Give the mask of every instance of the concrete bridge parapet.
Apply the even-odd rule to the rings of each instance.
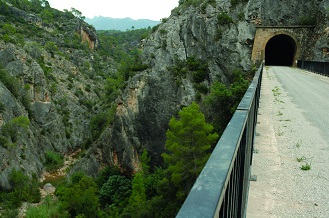
[[[256,26],[256,32],[254,40],[252,55],[252,60],[254,64],[258,64],[265,59],[265,50],[266,46],[270,39],[278,35],[285,35],[291,38],[295,42],[296,48],[294,54],[292,66],[296,66],[298,60],[303,59],[305,52],[307,48],[308,42],[314,30],[314,26]]]

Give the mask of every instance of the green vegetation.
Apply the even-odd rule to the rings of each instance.
[[[97,186],[95,182],[92,178],[85,175],[81,173],[76,173],[72,175],[72,176],[69,182],[65,183],[57,188],[56,193],[59,199],[61,205],[61,209],[67,211],[71,217],[78,217],[76,216],[85,217],[100,217],[101,212],[100,211],[100,207],[99,200],[97,194],[98,190]]]
[[[173,76],[177,77],[181,77],[185,78],[188,75],[192,75],[194,83],[200,83],[207,79],[208,79],[209,75],[208,65],[206,62],[196,58],[195,56],[191,56],[193,57],[189,57],[185,60],[181,60],[177,59],[175,61],[175,65],[167,68],[171,73],[172,71]]]
[[[199,107],[196,103],[192,103],[189,107],[183,108],[179,113],[179,120],[173,117],[168,124],[170,128],[167,132],[167,137],[166,146],[168,153],[164,153],[163,156],[164,160],[168,167],[166,171],[170,174],[170,182],[177,188],[176,197],[178,201],[183,201],[188,193],[209,157],[209,153],[211,146],[215,143],[218,138],[218,133],[211,133],[213,129],[212,125],[206,123],[204,115],[200,112]]]
[[[46,160],[44,164],[45,164],[47,171],[52,171],[61,167],[64,163],[64,157],[60,154],[56,152],[51,151],[47,151],[45,155]]]
[[[13,143],[17,142],[18,138],[18,133],[22,133],[26,131],[27,131],[28,128],[30,123],[29,119],[23,116],[18,117],[14,118],[4,125],[2,127],[2,133],[4,137],[2,137],[2,143],[0,143],[1,144],[5,147],[8,147],[9,143],[8,145],[9,140],[6,140],[10,138]]]
[[[231,0],[231,6],[234,7],[238,5],[240,3],[246,3],[249,1],[247,0]]]
[[[221,14],[218,14],[217,18],[218,20],[218,24],[221,25],[227,25],[231,23],[233,23],[233,19],[226,13],[220,13]]]
[[[21,86],[17,78],[16,78],[12,76],[0,65],[0,80],[14,96],[16,99],[20,100],[28,112],[29,114],[29,118],[31,118],[33,114],[32,113],[30,106],[30,98],[29,94],[25,88]]]
[[[40,201],[41,196],[39,191],[38,182],[36,175],[33,175],[31,179],[20,171],[13,169],[9,175],[9,182],[11,186],[11,189],[6,191],[2,190],[0,192],[0,206],[6,211],[4,212],[10,214],[15,213],[15,210],[20,206],[23,201],[31,202],[32,203],[36,203]]]
[[[40,206],[36,207],[29,207],[26,213],[26,218],[40,218],[57,217],[61,217],[65,218],[69,217],[68,213],[64,211],[65,212],[61,212],[61,210],[60,205],[59,205],[57,200],[53,200],[51,196],[50,195],[46,196],[43,202]]]
[[[115,113],[116,107],[112,106],[110,109],[105,112],[101,112],[97,114],[93,117],[91,119],[90,124],[92,139],[95,140],[98,138],[103,131],[109,124],[113,122]]]
[[[305,161],[306,159],[307,158],[303,156],[298,158],[297,156],[296,160],[299,162]]]
[[[209,95],[206,96],[203,103],[206,117],[207,117],[207,120],[211,120],[211,122],[215,129],[215,131],[221,135],[221,134],[226,127],[228,123],[236,109],[238,105],[249,85],[249,81],[243,78],[241,73],[237,71],[233,77],[233,82],[229,87],[217,81],[212,85]]]
[[[316,20],[317,21],[315,16],[311,15],[307,16],[300,17],[299,22],[300,25],[311,25],[311,26],[316,24]]]
[[[301,146],[301,142],[298,141],[295,146],[299,149]]]
[[[307,163],[301,166],[301,170],[306,171],[310,170],[311,168],[311,164],[309,163]]]
[[[120,173],[119,170],[106,168],[94,179],[79,172],[72,175],[58,186],[55,198],[47,196],[39,207],[30,207],[25,216],[30,217],[174,217],[205,164],[218,137],[225,127],[249,84],[239,71],[230,79],[233,83],[229,86],[218,82],[211,84],[207,61],[192,56],[184,60],[176,60],[175,65],[168,68],[179,86],[183,78],[191,80],[196,91],[196,99],[200,106],[195,103],[183,108],[178,114],[170,120],[167,133],[166,152],[162,154],[163,162],[156,166],[150,165],[151,159],[146,151],[139,157],[141,161],[140,171],[133,175]],[[65,129],[65,135],[68,143],[74,143],[75,113],[69,109],[70,95],[61,91],[62,86],[68,89],[75,95],[77,102],[85,107],[86,118],[91,121],[87,126],[91,131],[81,141],[82,155],[99,136],[113,121],[117,105],[115,101],[127,84],[128,80],[139,72],[148,69],[149,65],[140,58],[140,51],[137,47],[138,43],[160,27],[126,31],[98,31],[100,46],[95,50],[90,50],[86,42],[82,43],[82,37],[69,26],[76,26],[76,19],[84,20],[82,13],[73,8],[69,11],[60,12],[50,7],[48,2],[43,0],[8,0],[11,4],[29,13],[33,13],[42,19],[43,27],[53,29],[46,33],[43,29],[25,21],[22,17],[13,16],[4,2],[0,0],[0,10],[2,15],[7,15],[0,22],[1,32],[4,42],[20,44],[29,55],[24,63],[29,67],[38,63],[44,73],[51,95],[51,100],[56,105],[50,109],[58,111]],[[19,79],[9,73],[1,66],[0,71],[0,80],[15,97],[22,102],[29,113],[29,118],[18,115],[1,127],[0,146],[8,148],[16,146],[17,149],[26,145],[19,141],[20,134],[26,134],[28,139],[30,120],[34,126],[39,124],[34,121],[29,108],[30,101],[28,92],[34,78]],[[37,202],[41,199],[37,190],[38,184],[36,178],[31,179],[18,171],[13,171],[10,180],[13,189],[0,192],[0,206],[6,210],[7,216],[17,213],[16,209],[22,201]],[[48,172],[62,167],[64,160],[63,156],[56,152],[46,150],[44,164]],[[49,59],[71,61],[77,68],[62,77],[57,77],[55,73],[62,74],[62,69],[54,65]],[[192,6],[201,5],[205,10],[208,4],[215,6],[216,0],[182,0],[179,5]],[[232,23],[232,18],[223,13],[218,15],[218,24],[225,25]],[[93,79],[98,86],[92,84],[77,86],[79,80]],[[45,128],[39,133],[46,138],[49,129]],[[30,157],[22,152],[19,156],[24,160]],[[0,113],[5,111],[5,106],[0,101]],[[117,62],[116,70],[109,70],[108,65],[115,65]],[[165,35],[167,30],[159,29],[160,33]],[[219,29],[218,38],[224,32]],[[165,17],[161,22],[166,23]]]
[[[205,117],[196,103],[192,103],[191,105],[182,109],[179,113],[177,118],[172,118],[169,123],[169,129],[167,132],[167,143],[166,141],[167,152],[163,154],[165,164],[162,168],[158,168],[150,166],[150,158],[145,149],[141,157],[141,170],[132,177],[134,178],[120,174],[118,170],[105,168],[95,180],[79,172],[73,174],[68,181],[64,181],[57,189],[55,194],[58,198],[58,200],[47,197],[42,205],[38,207],[29,209],[27,213],[27,217],[49,216],[72,217],[169,217],[175,216],[186,197],[195,180],[201,171],[209,156],[212,147],[218,138],[218,134],[214,133],[212,125],[206,123]]]

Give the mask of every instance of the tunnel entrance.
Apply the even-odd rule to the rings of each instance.
[[[286,66],[292,66],[294,61],[296,50],[296,43],[293,38],[287,35],[281,34],[273,37],[267,42],[265,49],[265,65]]]

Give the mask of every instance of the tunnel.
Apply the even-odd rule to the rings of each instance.
[[[265,65],[280,66],[292,66],[295,58],[296,50],[296,43],[294,39],[287,35],[282,34],[272,37],[267,43],[265,49]]]

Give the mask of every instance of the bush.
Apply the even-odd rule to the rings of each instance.
[[[113,105],[108,111],[104,112],[102,112],[93,117],[90,122],[90,125],[92,137],[93,140],[96,140],[108,125],[113,121],[116,109],[117,108]]]
[[[204,100],[204,105],[207,109],[207,116],[208,120],[212,120],[212,123],[217,133],[221,134],[225,128],[232,116],[235,111],[237,106],[241,100],[247,89],[249,85],[249,81],[243,78],[240,72],[236,72],[233,79],[233,83],[229,87],[217,81],[212,85],[210,93]]]
[[[31,202],[32,203],[36,203],[40,201],[41,197],[39,190],[37,177],[34,174],[31,179],[20,171],[14,169],[10,172],[9,177],[9,182],[11,186],[11,190],[7,192],[0,192],[0,200],[3,204],[1,205],[6,209],[15,209],[19,207],[23,201]]]
[[[87,176],[80,172],[75,172],[72,176],[70,180],[67,184],[63,184],[56,189],[56,194],[59,198],[61,206],[65,210],[69,213],[71,217],[78,217],[76,216],[85,217],[100,217],[101,215],[99,202],[97,194],[98,191],[97,186],[93,178]]]
[[[2,28],[2,29],[6,34],[10,35],[14,35],[16,32],[16,28],[10,24],[5,24]]]
[[[126,204],[129,197],[131,193],[131,180],[126,178],[126,177],[118,175],[114,175],[109,177],[107,181],[102,187],[100,190],[100,198],[101,202],[104,206],[107,205],[115,204],[117,206],[122,206],[122,207]]]
[[[29,208],[28,209],[26,213],[26,218],[39,218],[54,217],[69,218],[69,214],[65,211],[63,211],[58,201],[54,200],[53,201],[50,195],[46,196],[46,197],[41,205],[37,207],[33,207]]]
[[[221,13],[217,16],[218,22],[218,24],[221,25],[226,25],[232,23],[233,23],[233,19],[227,14],[225,13]]]
[[[0,136],[0,146],[5,147],[9,146],[7,145],[9,141],[8,140],[6,137],[2,136]]]
[[[187,73],[191,73],[193,77],[193,81],[196,83],[200,83],[207,79],[209,75],[208,67],[207,63],[199,59],[198,59],[194,56],[191,57],[188,57],[186,61],[184,61],[176,59],[175,62],[176,62],[174,66],[168,67],[168,69],[172,72],[175,77],[180,76],[181,76],[185,77]]]
[[[12,141],[15,142],[17,141],[18,132],[21,130],[23,130],[23,131],[28,129],[30,123],[29,119],[24,116],[19,116],[21,117],[17,117],[11,120],[7,124],[3,125],[2,130],[4,136],[11,137]]]
[[[316,17],[314,16],[304,16],[300,18],[299,23],[301,25],[315,25],[316,23]]]
[[[63,166],[64,162],[64,159],[62,155],[58,153],[51,151],[47,151],[45,157],[46,155],[46,160],[45,165],[47,170],[50,171],[57,169],[62,166]]]
[[[0,104],[0,113],[5,111],[5,106],[1,101]]]

